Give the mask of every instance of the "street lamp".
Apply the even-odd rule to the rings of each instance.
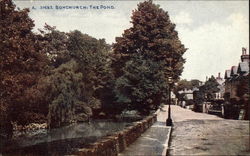
[[[166,121],[166,126],[172,126],[171,111],[170,104],[171,106],[171,90],[173,82],[173,81],[172,77],[170,77],[168,78],[169,88],[169,102],[168,113],[168,117]]]

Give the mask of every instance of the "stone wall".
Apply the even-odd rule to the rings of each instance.
[[[87,147],[77,149],[72,155],[89,156],[117,156],[119,152],[122,152],[125,148],[131,144],[144,132],[155,122],[157,121],[157,116],[158,115],[154,114],[147,117],[140,121],[136,122],[134,122],[132,126],[127,127],[121,131],[119,131],[109,136],[104,137],[96,142],[88,145]]]

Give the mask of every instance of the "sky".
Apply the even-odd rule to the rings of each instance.
[[[246,47],[249,55],[249,0],[212,1],[214,0],[207,1],[203,0],[198,1],[186,0],[177,1],[167,0],[155,0],[154,3],[159,4],[161,8],[168,12],[171,20],[176,26],[180,40],[188,49],[183,56],[186,60],[181,78],[189,80],[194,79],[205,81],[207,76],[209,77],[212,75],[217,76],[219,72],[223,78],[225,71],[235,65],[237,66],[240,61],[240,57],[242,53],[242,47]],[[121,36],[124,30],[132,26],[130,22],[131,20],[132,10],[136,10],[137,4],[141,1],[131,0],[113,0],[87,1],[83,0],[73,1],[47,1],[39,0],[25,1],[15,0],[16,7],[25,8],[30,8],[30,17],[34,20],[35,26],[34,31],[43,28],[45,23],[54,26],[61,31],[67,32],[79,29],[82,33],[86,33],[96,38],[105,38],[107,42],[111,44],[115,42],[115,37]],[[89,9],[56,9],[56,6],[84,6]],[[89,7],[91,6],[103,6],[112,8],[114,9],[95,9]],[[41,9],[40,6],[51,6],[53,9]]]

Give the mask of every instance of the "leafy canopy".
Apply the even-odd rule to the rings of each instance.
[[[178,79],[182,72],[185,60],[182,56],[186,50],[180,40],[179,40],[177,31],[175,31],[175,24],[171,23],[168,13],[155,4],[151,1],[146,1],[138,4],[138,9],[133,11],[131,19],[132,27],[125,30],[121,37],[117,37],[114,46],[115,60],[113,64],[115,75],[118,78],[116,84],[117,98],[117,102],[130,103],[135,106],[132,107],[141,110],[150,108],[150,105],[157,106],[161,103],[166,92],[167,88],[166,82],[171,75],[176,82]]]

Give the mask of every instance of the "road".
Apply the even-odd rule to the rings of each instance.
[[[185,109],[175,105],[171,105],[171,113],[174,124],[171,135],[169,151],[169,155],[217,155],[250,155],[250,147],[249,143],[250,139],[249,134],[249,121],[237,120],[229,120],[220,118],[216,116],[203,113],[197,113],[190,110]]]

